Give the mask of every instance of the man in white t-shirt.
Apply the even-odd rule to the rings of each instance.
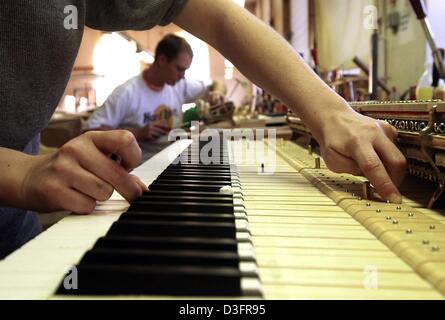
[[[223,98],[224,87],[219,83],[207,84],[203,81],[184,79],[185,71],[192,65],[193,53],[189,44],[183,38],[170,34],[162,39],[157,46],[154,63],[140,75],[136,76],[117,88],[108,98],[102,107],[97,109],[91,116],[86,124],[87,130],[108,130],[120,128],[125,128],[133,133],[143,147],[145,141],[150,141],[144,145],[153,145],[161,136],[165,136],[172,128],[182,127],[182,104],[193,102],[207,94],[209,99],[215,102]]]

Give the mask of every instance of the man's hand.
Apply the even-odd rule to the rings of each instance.
[[[227,89],[226,85],[222,82],[218,81],[213,81],[210,90],[207,94],[207,98],[208,102],[212,105],[217,105],[221,104],[225,102],[225,97],[227,93]]]
[[[210,104],[211,105],[219,105],[225,102],[225,94],[221,92],[217,91],[210,91],[208,94],[208,101]]]
[[[83,214],[91,213],[94,209],[97,201],[104,201],[109,199],[115,189],[126,199],[130,201],[141,195],[147,188],[137,177],[128,173],[141,162],[141,151],[133,134],[125,130],[102,132],[94,131],[88,132],[72,140],[63,146],[55,153],[49,155],[30,157],[27,161],[27,169],[22,181],[20,192],[21,202],[24,207],[41,212],[50,212],[58,210],[67,210]],[[120,165],[110,158],[110,154],[118,154],[122,160]]]
[[[406,169],[406,160],[403,155],[394,144],[397,137],[396,129],[384,121],[378,121],[361,115],[351,109],[344,112],[333,112],[321,117],[322,121],[321,131],[316,138],[320,144],[322,155],[329,169],[339,173],[347,173],[366,176],[374,187],[384,200],[389,200],[394,203],[401,203],[401,196],[397,188],[403,179]]]
[[[131,130],[139,141],[152,141],[158,139],[158,138],[167,134],[170,132],[171,128],[163,127],[165,126],[161,126],[154,124],[150,123],[142,127]]]

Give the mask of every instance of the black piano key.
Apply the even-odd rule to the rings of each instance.
[[[176,213],[164,212],[160,213],[152,212],[128,211],[120,217],[119,220],[126,221],[174,221],[181,222],[181,221],[188,222],[217,222],[234,223],[235,219],[233,214],[223,214],[213,213],[209,214],[197,213],[186,213],[182,212]]]
[[[149,187],[150,190],[161,191],[159,190],[166,191],[173,191],[177,190],[186,191],[194,191],[201,192],[199,191],[208,192],[219,192],[223,186],[228,186],[223,184],[213,185],[200,185],[190,184],[168,183],[158,183],[154,182],[156,183],[152,183]]]
[[[185,164],[179,164],[175,165],[171,165],[167,167],[167,170],[171,169],[175,169],[190,170],[209,171],[213,170],[218,171],[223,171],[230,172],[230,166],[226,165],[205,165]]]
[[[132,202],[135,203],[142,201],[148,201],[152,200],[167,201],[190,202],[197,202],[199,201],[207,203],[218,203],[233,204],[233,197],[227,197],[201,196],[203,197],[195,196],[179,196],[175,194],[164,195],[157,193],[147,192]]]
[[[241,274],[238,268],[221,268],[173,267],[163,267],[117,266],[89,265],[85,264],[78,267],[78,290],[65,290],[62,284],[59,288],[56,294],[96,295],[165,295],[188,296],[239,296],[242,294],[241,287]]]
[[[196,170],[208,172],[214,171],[215,172],[221,172],[230,173],[231,167],[232,166],[228,163],[218,164],[205,164],[201,163],[197,164],[193,163],[181,163],[177,164],[172,164],[167,167],[168,170]]]
[[[233,213],[233,204],[196,202],[173,202],[150,200],[139,200],[132,203],[129,209],[131,211],[161,212],[174,212],[209,213]]]
[[[171,168],[167,170],[166,170],[161,174],[164,175],[174,175],[179,174],[190,175],[192,174],[200,176],[206,176],[211,175],[215,176],[222,177],[230,178],[232,175],[229,169],[227,170],[199,170],[195,169],[177,168]]]
[[[173,183],[186,184],[207,185],[217,185],[219,184],[223,186],[226,185],[231,185],[231,181],[230,180],[226,181],[222,180],[208,180],[210,181],[202,180],[193,180],[181,179],[178,177],[179,178],[175,180],[169,179],[165,179],[161,176],[157,178],[157,179],[154,183],[154,184],[159,183]]]
[[[197,251],[201,250],[217,252],[218,251],[222,251],[237,252],[238,248],[238,242],[234,239],[223,239],[180,237],[175,238],[155,237],[116,236],[100,237],[94,246],[94,248],[127,249],[161,250],[190,250]]]
[[[200,160],[197,163],[196,159],[181,157],[183,158],[178,158],[173,165],[181,165],[188,166],[186,165],[205,166],[230,166],[230,163],[229,158],[224,158],[208,159],[210,160],[203,162],[205,161]]]
[[[198,154],[195,152],[191,152],[190,149],[189,149],[180,154],[178,157],[181,157],[181,159],[190,159],[194,161],[194,162],[202,160],[199,155],[206,155],[205,153],[199,154]],[[223,152],[221,149],[221,153],[218,157],[217,155],[211,159],[211,157],[209,157],[206,160],[216,160],[220,158],[228,158],[229,156],[228,152]]]
[[[229,155],[228,150],[219,149],[217,154],[209,153],[200,153],[202,152],[197,153],[196,150],[196,146],[195,149],[188,149],[181,153],[180,155],[181,155],[184,157],[189,157],[195,160],[196,160],[200,158],[199,155],[205,155],[209,157],[219,158],[220,157],[226,157],[226,159]],[[198,147],[201,148],[201,146]]]
[[[229,155],[228,152],[225,152],[221,150],[218,154],[204,153],[199,153],[199,156],[196,152],[192,152],[189,150],[181,154],[182,158],[185,158],[193,160],[194,162],[198,161],[202,161],[201,157],[199,157],[203,155],[207,157],[206,162],[211,161],[216,161],[220,159],[221,158],[225,159],[229,159]]]
[[[180,179],[172,180],[170,179],[164,180],[162,176],[159,176],[156,180],[152,182],[152,184],[165,183],[189,184],[198,184],[219,185],[223,185],[223,186],[227,185],[231,185],[231,181],[210,180],[209,181],[201,180]]]
[[[215,160],[221,158],[228,158],[229,156],[228,152],[227,151],[219,150],[219,152],[215,154],[216,153],[205,153],[207,152],[197,154],[195,150],[189,150],[185,152],[180,154],[185,158],[190,158],[194,160],[195,161],[200,160],[200,159],[199,155],[203,155],[209,158],[208,160]]]
[[[236,228],[235,224],[229,223],[217,223],[195,222],[156,222],[140,221],[136,222],[130,221],[119,221],[114,222],[106,235],[121,235],[144,236],[175,237],[198,237],[221,238],[236,238]]]
[[[196,165],[188,164],[174,164],[176,165],[171,165],[166,168],[164,172],[175,171],[194,171],[211,172],[225,174],[230,174],[230,165],[225,165],[217,166],[213,165],[211,166],[207,166],[200,164]]]
[[[156,197],[157,195],[161,196],[172,197],[179,197],[183,196],[188,197],[207,197],[214,198],[229,199],[232,201],[233,197],[232,195],[218,192],[214,192],[186,191],[182,190],[174,191],[161,191],[151,190],[148,192],[144,192],[143,196],[142,197],[148,196],[152,196]]]
[[[182,250],[142,250],[132,249],[128,250],[115,248],[113,249],[93,248],[84,255],[80,264],[94,264],[123,266],[128,265],[138,265],[150,267],[157,266],[199,266],[203,267],[207,266],[220,267],[239,267],[240,259],[237,253],[231,252],[188,251]]]
[[[158,179],[167,180],[171,180],[175,181],[182,180],[189,180],[208,181],[220,181],[229,182],[229,184],[232,180],[232,176],[214,175],[209,175],[187,174],[183,174],[177,173],[179,174],[163,174],[158,177]]]
[[[215,176],[228,177],[230,176],[225,173],[227,172],[220,172],[210,171],[202,172],[191,170],[170,170],[167,172],[165,172],[161,175],[159,177],[163,176],[164,174],[168,176],[171,175],[175,176],[188,175],[198,175],[204,178],[208,176]],[[239,179],[239,177],[235,175],[234,176],[234,177]]]

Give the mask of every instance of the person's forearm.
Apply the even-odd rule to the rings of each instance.
[[[23,208],[27,207],[22,196],[22,187],[30,160],[31,156],[26,154],[9,149],[4,148],[0,148],[0,205],[14,207]]]
[[[319,118],[328,106],[331,110],[336,108],[344,110],[348,108],[340,96],[336,94],[322,81],[315,74],[304,62],[289,44],[273,30],[247,11],[242,9],[231,1],[221,0],[206,1],[188,0],[188,3],[176,21],[177,24],[206,41],[234,63],[240,71],[257,84],[281,99],[285,103],[291,107],[310,127],[316,128],[315,123],[319,122]],[[199,19],[195,17],[205,17],[205,19]]]

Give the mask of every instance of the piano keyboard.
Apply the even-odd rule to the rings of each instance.
[[[238,176],[230,164],[225,143],[221,143],[217,157],[212,159],[213,163],[204,164],[199,161],[199,154],[205,145],[198,142],[191,144],[177,159],[181,161],[170,164],[149,186],[150,191],[134,201],[129,208],[110,228],[105,236],[98,239],[93,248],[85,253],[77,267],[77,274],[80,284],[76,290],[62,282],[56,294],[90,296],[94,295],[173,296],[261,297],[261,293],[254,252],[250,239]],[[193,150],[196,145],[196,161],[193,161]]]
[[[434,211],[410,207],[417,205],[408,199],[400,206],[358,199],[361,194],[360,179],[347,175],[337,175],[326,170],[321,161],[321,169],[313,169],[314,159],[304,150],[289,142],[283,142],[276,145],[277,155],[274,174],[264,174],[269,164],[261,158],[252,163],[243,163],[238,154],[231,152],[230,156],[237,164],[238,178],[231,175],[232,191],[239,179],[248,221],[247,227],[240,202],[234,199],[236,247],[241,263],[231,262],[231,267],[238,265],[240,279],[231,286],[202,286],[195,292],[181,289],[181,283],[167,283],[167,292],[158,287],[125,286],[118,288],[125,298],[141,298],[178,297],[202,295],[218,296],[256,296],[262,293],[265,299],[443,299],[444,287],[443,278],[443,253],[439,250],[445,241],[442,232],[444,219]],[[79,284],[82,274],[82,259],[94,255],[94,245],[104,245],[99,258],[92,258],[88,263],[109,263],[107,254],[111,247],[128,259],[126,249],[130,243],[134,251],[150,248],[158,252],[156,257],[167,264],[168,255],[159,255],[159,251],[179,250],[212,251],[205,259],[211,259],[219,255],[214,245],[233,249],[234,242],[227,240],[217,244],[219,236],[205,244],[187,239],[181,243],[165,237],[163,225],[157,230],[152,224],[149,230],[153,232],[148,240],[134,234],[132,238],[123,240],[129,234],[103,237],[118,227],[112,227],[118,222],[133,232],[145,229],[132,223],[143,217],[151,221],[161,218],[174,224],[181,224],[180,212],[169,212],[176,207],[167,195],[176,175],[166,170],[174,159],[189,146],[190,141],[180,141],[166,149],[134,171],[149,186],[160,174],[162,179],[154,183],[150,190],[157,195],[136,201],[127,211],[129,205],[116,194],[108,201],[99,205],[92,215],[67,217],[11,255],[0,263],[0,299],[28,299],[71,298],[75,296],[55,295],[67,269],[74,265],[80,265]],[[94,270],[89,274],[93,285],[78,294],[96,297],[116,293],[112,278],[103,286],[106,279]],[[225,212],[215,222],[210,212],[196,212],[205,227],[208,219],[217,224],[227,223]],[[244,151],[252,152],[264,142],[243,142]],[[163,212],[143,212],[146,202]],[[178,205],[187,211],[192,209],[185,200]],[[220,204],[219,200],[206,198],[209,206]],[[180,237],[190,237],[189,231],[181,231]],[[209,191],[199,187],[194,192],[202,193]],[[183,195],[187,187],[188,183],[181,183]],[[225,262],[219,266],[209,264],[211,268],[222,268]],[[167,271],[175,267],[163,265]],[[192,258],[201,263],[199,255]],[[175,281],[182,278],[174,275]]]

